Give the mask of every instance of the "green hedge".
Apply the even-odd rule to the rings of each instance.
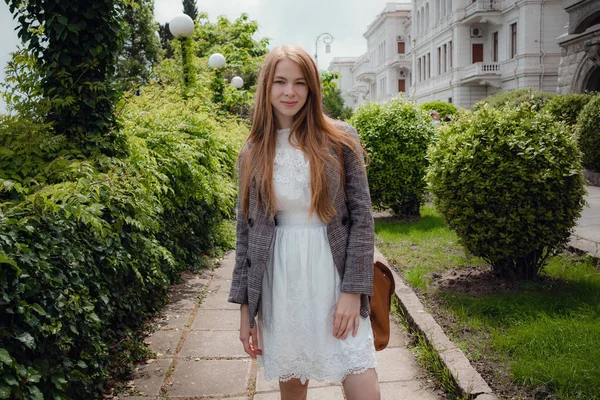
[[[584,94],[572,94],[558,95],[554,97],[544,106],[544,110],[550,113],[556,120],[565,122],[567,125],[572,126],[576,124],[578,116],[584,107],[590,100],[592,97],[586,93]]]
[[[46,126],[6,116],[0,116],[0,290],[0,399],[99,399],[110,372],[115,369],[116,352],[166,299],[168,285],[179,278],[181,270],[200,266],[203,255],[213,253],[217,247],[232,248],[231,236],[222,235],[222,222],[233,213],[235,187],[233,174],[236,156],[247,128],[244,124],[228,119],[216,120],[201,107],[202,98],[183,101],[177,89],[156,87],[145,87],[143,96],[127,98],[120,112],[126,117],[121,132],[129,155],[125,158],[74,158],[69,141]]]
[[[476,103],[471,109],[475,111],[481,108],[486,104],[490,107],[495,108],[502,108],[506,106],[514,108],[524,103],[527,103],[539,110],[543,107],[553,98],[558,94],[539,90],[534,90],[530,88],[524,88],[500,92],[490,96]]]
[[[426,150],[434,133],[431,117],[412,102],[400,98],[383,105],[372,103],[358,107],[350,121],[356,128],[371,159],[367,170],[372,201],[374,208],[384,210],[391,209],[397,216],[412,216],[419,215],[419,208],[423,201],[425,189]]]
[[[458,113],[458,109],[453,104],[438,100],[422,103],[420,106],[420,108],[426,111],[430,112],[434,110],[438,112],[442,121],[447,117],[454,117]]]
[[[511,278],[535,278],[549,255],[566,243],[584,204],[584,191],[581,169],[581,155],[574,136],[565,124],[554,120],[548,112],[538,112],[532,103],[524,103],[521,107],[496,109],[485,106],[477,112],[465,112],[452,124],[442,127],[437,142],[430,147],[428,155],[430,162],[427,178],[435,198],[436,206],[470,252],[490,262],[498,274]]]
[[[586,168],[596,171],[600,171],[600,95],[597,94],[586,104],[577,119],[580,146],[583,153],[583,163]]]

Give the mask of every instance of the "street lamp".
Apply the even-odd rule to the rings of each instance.
[[[215,53],[210,56],[208,62],[210,67],[217,70],[221,69],[225,66],[226,62],[226,61],[225,57],[221,54],[219,53]]]
[[[236,88],[236,89],[240,89],[243,87],[244,83],[243,79],[241,77],[237,76],[233,78],[232,77],[231,82],[232,86]]]
[[[326,53],[329,54],[331,48],[330,44],[331,44],[334,38],[333,37],[330,33],[321,33],[317,38],[315,42],[315,62],[318,70],[318,44],[321,39],[323,41],[322,42],[326,44]]]
[[[183,71],[185,88],[189,87],[190,79],[190,74],[187,62],[187,48],[185,43],[186,39],[192,36],[194,32],[194,22],[187,14],[178,14],[173,17],[169,23],[169,29],[175,38],[179,39],[181,43],[181,47],[183,67]]]

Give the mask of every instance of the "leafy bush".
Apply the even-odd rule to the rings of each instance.
[[[599,130],[600,124],[600,94],[593,97],[584,107],[579,115],[577,120],[580,146],[583,153],[583,165],[591,170],[600,171],[600,134]]]
[[[549,92],[537,90],[533,90],[530,88],[526,88],[522,89],[516,89],[498,93],[487,97],[474,105],[472,108],[475,111],[482,108],[485,103],[492,108],[502,108],[506,106],[511,107],[517,107],[524,103],[532,104],[538,111],[553,98],[557,96],[557,94]]]
[[[572,126],[576,124],[578,116],[586,104],[590,101],[591,97],[588,93],[583,94],[572,94],[558,95],[554,97],[544,106],[544,110],[548,111],[556,120],[563,121],[568,125]]]
[[[357,129],[371,160],[367,170],[372,201],[375,209],[391,209],[396,215],[403,216],[419,215],[419,208],[423,201],[425,186],[424,175],[427,164],[425,156],[427,147],[433,135],[434,130],[430,117],[413,103],[401,98],[383,105],[372,103],[358,107],[350,121]]]
[[[453,104],[442,101],[436,100],[437,101],[432,101],[421,104],[420,108],[426,111],[430,112],[434,110],[440,114],[440,119],[443,120],[448,116],[452,117],[458,114],[458,110]]]
[[[183,268],[201,266],[204,255],[216,252],[219,246],[231,249],[234,239],[224,227],[225,218],[232,215],[235,195],[233,175],[236,156],[248,125],[230,116],[215,117],[205,85],[200,85],[188,100],[181,97],[179,82],[170,86],[177,74],[172,61],[168,60],[156,70],[161,74],[158,81],[145,86],[142,95],[125,98],[119,109],[122,130],[113,134],[122,138],[128,155],[121,158],[103,156],[83,157],[65,136],[42,120],[29,119],[40,104],[23,97],[15,109],[26,111],[15,116],[0,116],[0,398],[21,399],[100,399],[108,376],[126,368],[115,361],[136,350],[126,346],[138,346],[137,329],[166,299],[168,285],[178,279]],[[198,76],[201,82],[208,80],[205,76]]]
[[[584,191],[579,148],[567,125],[556,121],[546,112],[536,112],[532,104],[525,103],[521,107],[496,109],[485,106],[479,111],[463,113],[453,124],[441,128],[437,143],[430,147],[428,154],[430,164],[427,177],[437,208],[444,216],[450,227],[456,231],[461,241],[470,252],[490,262],[497,273],[510,278],[534,278],[542,268],[547,257],[566,242],[584,204]]]

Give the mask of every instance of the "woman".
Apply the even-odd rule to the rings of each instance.
[[[322,97],[318,70],[309,55],[298,46],[281,46],[272,50],[261,68],[255,98],[252,130],[239,155],[239,193],[237,207],[237,232],[236,261],[229,298],[230,302],[241,304],[240,338],[247,353],[253,358],[258,356],[267,380],[279,379],[282,400],[306,398],[309,379],[342,381],[347,399],[379,399],[375,352],[369,314],[368,296],[372,294],[373,268],[373,217],[362,149],[355,129],[346,123],[335,122],[324,115],[321,106]]]

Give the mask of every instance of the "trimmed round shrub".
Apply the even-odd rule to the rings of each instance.
[[[565,244],[584,204],[584,192],[580,152],[575,138],[565,124],[554,120],[549,113],[535,111],[531,104],[525,104],[521,107],[497,109],[485,106],[479,112],[465,112],[455,122],[440,129],[438,139],[429,149],[428,156],[430,164],[427,177],[436,206],[469,252],[488,261],[498,275],[512,279],[534,279],[543,267],[547,258]]]
[[[584,106],[589,102],[592,96],[586,93],[582,94],[572,94],[558,95],[550,100],[543,109],[547,111],[557,120],[562,121],[571,126],[575,125],[577,123],[577,119]]]
[[[427,147],[435,133],[429,115],[413,103],[401,98],[382,105],[374,103],[359,107],[350,121],[356,128],[371,159],[367,169],[370,190],[374,208],[381,210],[391,209],[397,216],[417,216],[424,197],[425,185],[424,177],[427,164],[425,156]]]
[[[580,146],[583,153],[583,165],[587,168],[596,171],[600,171],[600,95],[595,95],[585,106],[579,115],[577,120]]]
[[[537,90],[533,90],[530,88],[526,88],[522,89],[518,89],[501,92],[490,96],[476,103],[471,109],[476,110],[481,109],[485,103],[490,107],[494,108],[513,107],[517,107],[524,103],[528,103],[536,109],[539,110],[543,107],[553,98],[558,94],[549,92]]]
[[[429,112],[435,110],[440,114],[440,119],[443,120],[448,116],[453,116],[457,114],[458,110],[453,104],[438,100],[432,101],[421,104],[420,107],[422,109]]]

